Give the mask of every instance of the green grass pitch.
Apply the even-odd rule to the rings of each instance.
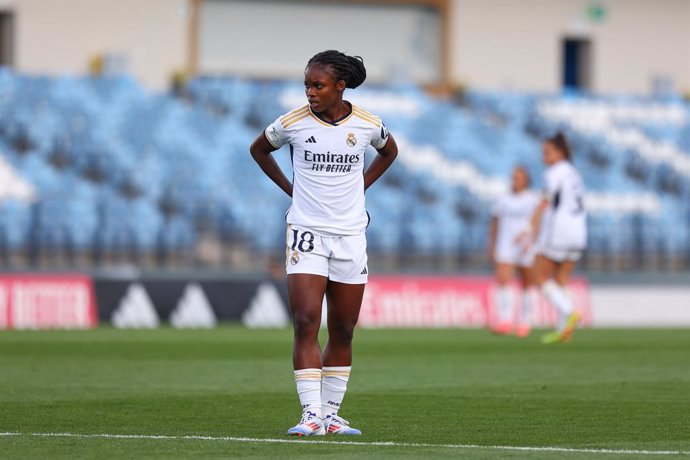
[[[178,330],[126,331],[103,328],[94,331],[0,332],[0,433],[1,458],[223,458],[234,457],[293,458],[423,458],[434,457],[491,458],[690,458],[690,330],[579,330],[570,344],[541,346],[537,333],[526,339],[495,337],[484,331],[450,330],[360,330],[356,332],[353,374],[341,414],[364,432],[362,437],[344,439],[326,436],[326,445],[287,437],[284,431],[298,421],[300,411],[291,369],[291,330],[248,330],[231,325],[208,331],[182,331]],[[164,435],[168,438],[132,438],[45,436],[40,434]],[[512,447],[565,447],[575,451],[521,450]],[[603,449],[635,451],[626,453],[605,453]],[[184,438],[189,435],[207,435],[208,439]],[[260,442],[257,438],[289,442]]]

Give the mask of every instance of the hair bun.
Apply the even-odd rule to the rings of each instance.
[[[350,79],[346,81],[347,87],[353,89],[361,85],[366,79],[366,69],[363,63],[363,58],[360,56],[347,56],[351,63]]]

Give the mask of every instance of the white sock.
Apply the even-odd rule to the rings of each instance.
[[[565,319],[573,312],[574,308],[572,302],[562,287],[552,280],[549,280],[542,284],[541,289],[547,300],[560,312],[559,330],[563,326]]]
[[[323,369],[323,378],[321,394],[321,400],[324,416],[333,415],[337,415],[342,403],[346,390],[351,370],[351,366],[325,366]]]
[[[573,297],[572,292],[569,286],[560,286],[563,291],[569,303],[572,307],[570,313],[576,311],[575,305],[573,301]],[[563,329],[565,327],[569,314],[565,314],[561,316],[561,321],[559,324],[559,329]]]
[[[499,323],[508,322],[510,317],[512,316],[511,314],[513,303],[512,289],[507,286],[499,286],[497,293],[497,319]]]
[[[530,325],[534,293],[532,288],[528,288],[523,290],[522,294],[520,315],[519,320],[519,324]]]
[[[303,412],[308,411],[314,413],[317,417],[322,418],[321,395],[321,388],[322,370],[315,368],[308,368],[294,371],[294,375],[298,393]]]

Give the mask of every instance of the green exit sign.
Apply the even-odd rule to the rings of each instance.
[[[599,2],[592,2],[588,5],[587,12],[587,16],[589,20],[595,23],[601,23],[605,21],[607,16],[607,11],[606,7],[603,3]]]

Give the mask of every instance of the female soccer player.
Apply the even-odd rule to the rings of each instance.
[[[286,268],[288,276],[289,301],[294,324],[294,344],[293,355],[294,375],[303,412],[300,422],[288,430],[288,434],[301,436],[333,434],[357,435],[362,433],[338,415],[350,375],[352,359],[352,340],[368,276],[365,230],[370,220],[365,208],[365,192],[389,167],[397,156],[397,145],[379,118],[343,99],[345,88],[357,88],[367,78],[362,58],[330,50],[316,54],[309,60],[305,70],[305,89],[308,103],[280,117],[260,134],[250,148],[251,154],[266,175],[293,199],[287,215]],[[293,167],[293,183],[287,179],[270,153],[289,143]],[[318,340],[322,302],[325,294],[328,302],[328,340],[322,352]],[[364,172],[365,151],[370,144],[379,152]]]
[[[542,337],[543,344],[569,341],[580,319],[580,314],[574,307],[565,290],[577,261],[586,247],[587,239],[586,213],[583,204],[584,186],[580,175],[571,162],[570,148],[564,135],[560,133],[546,140],[543,145],[543,160],[547,168],[544,177],[544,198],[536,209],[531,222],[534,235],[538,229],[537,254],[534,267],[535,281],[548,301],[560,312],[561,317],[557,330]]]
[[[524,167],[518,166],[513,169],[511,193],[501,197],[492,210],[492,216],[489,233],[489,256],[495,264],[495,276],[499,286],[497,292],[497,310],[491,323],[491,329],[494,333],[506,335],[514,331],[517,336],[522,337],[529,335],[531,327],[529,322],[532,300],[532,267],[534,259],[534,251],[532,246],[519,240],[519,236],[530,224],[530,220],[539,202],[539,195],[529,189],[530,183],[529,173]],[[513,318],[513,305],[512,290],[509,285],[515,274],[517,268],[519,272],[522,290],[521,307],[517,316]]]

